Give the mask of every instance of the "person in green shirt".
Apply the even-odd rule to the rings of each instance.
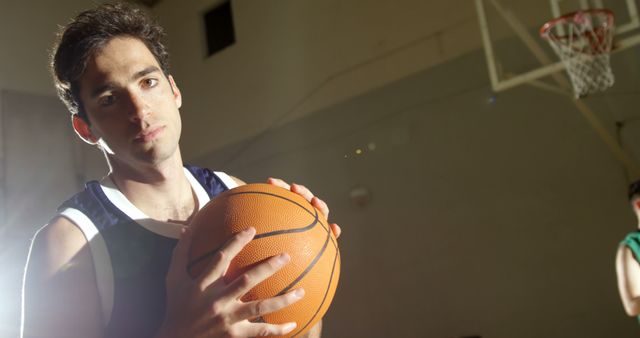
[[[616,270],[619,290],[623,306],[627,315],[640,318],[640,278],[640,184],[640,180],[632,183],[629,187],[629,198],[630,204],[639,221],[637,228],[635,231],[629,233],[620,244],[617,251],[616,260]]]

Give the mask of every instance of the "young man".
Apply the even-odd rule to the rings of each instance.
[[[616,259],[616,267],[618,287],[623,305],[627,315],[636,317],[640,316],[640,223],[637,230],[628,234],[618,247]],[[629,188],[629,198],[631,206],[637,217],[640,222],[640,180],[631,184]]]
[[[191,234],[188,225],[196,211],[217,194],[244,182],[225,174],[183,164],[178,143],[181,132],[180,108],[182,101],[181,93],[169,72],[167,51],[160,41],[163,35],[162,29],[139,9],[121,4],[107,4],[80,14],[62,30],[52,58],[52,70],[59,95],[71,111],[73,128],[82,139],[99,147],[104,153],[111,170],[102,180],[88,182],[85,189],[65,202],[50,223],[38,231],[33,241],[25,274],[21,335],[27,337],[242,337],[286,334],[296,329],[295,322],[276,325],[250,321],[291,304],[304,297],[304,290],[298,289],[283,295],[256,302],[242,302],[239,298],[254,286],[280,269],[289,259],[286,253],[270,258],[227,285],[222,277],[230,261],[254,236],[254,228],[238,234],[222,247],[204,274],[195,280],[186,273],[187,255]],[[289,189],[303,196],[328,216],[327,205],[302,185],[289,185],[279,179],[269,179],[270,183]],[[309,334],[319,337],[320,325]],[[332,223],[332,229],[338,235],[339,227]]]

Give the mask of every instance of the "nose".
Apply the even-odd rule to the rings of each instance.
[[[130,106],[130,110],[129,117],[132,122],[144,121],[151,112],[150,107],[144,97],[139,93],[129,91],[128,95]]]

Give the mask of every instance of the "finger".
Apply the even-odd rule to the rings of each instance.
[[[203,289],[214,283],[217,280],[226,272],[231,261],[253,238],[255,234],[255,228],[251,227],[236,234],[221,247],[219,251],[215,254],[208,267],[200,278],[200,285]]]
[[[288,184],[284,181],[280,179],[276,178],[268,178],[267,183],[278,186],[285,189],[290,190],[290,185]]]
[[[312,201],[311,199],[311,204],[315,207],[319,209],[327,219],[329,217],[329,213],[330,211],[327,204],[322,200],[316,197],[313,197]]]
[[[226,296],[222,297],[226,299],[227,301],[239,299],[256,285],[272,275],[290,261],[290,256],[285,253],[269,258],[253,267],[237,278],[228,285],[226,292]]]
[[[341,233],[341,227],[336,224],[337,223],[333,223],[331,224],[330,225],[331,229],[334,234],[335,237],[338,238],[340,237]]]
[[[246,322],[244,323],[240,323],[241,326],[238,333],[238,336],[247,337],[279,336],[285,335],[293,331],[298,325],[294,322],[287,323],[283,324],[279,324],[257,323]]]
[[[309,189],[302,185],[294,183],[292,183],[291,186],[291,191],[300,195],[304,197],[307,201],[311,202],[314,196],[312,192]]]
[[[304,289],[298,288],[281,295],[270,298],[243,303],[238,308],[232,315],[232,319],[235,321],[249,320],[274,312],[278,311],[298,301],[304,297],[305,293]]]

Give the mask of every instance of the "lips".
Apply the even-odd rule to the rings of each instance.
[[[161,126],[157,127],[151,127],[144,130],[137,134],[135,138],[134,137],[134,141],[139,142],[147,142],[151,141],[155,139],[164,131],[165,127],[166,126]]]

